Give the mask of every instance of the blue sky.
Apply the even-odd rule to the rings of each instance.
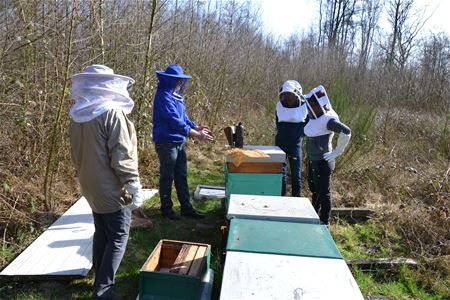
[[[260,12],[264,26],[265,32],[271,33],[275,36],[279,36],[285,38],[294,33],[300,33],[303,31],[307,31],[311,23],[317,23],[318,10],[319,0],[252,0],[251,2],[256,6],[260,6]],[[432,31],[445,31],[450,34],[450,1],[446,0],[415,0],[416,5],[425,16],[433,15],[428,21],[422,33],[426,34]]]

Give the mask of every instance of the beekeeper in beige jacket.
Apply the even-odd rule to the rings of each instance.
[[[113,291],[116,272],[123,257],[128,239],[132,209],[141,206],[144,199],[139,178],[136,134],[134,125],[126,116],[132,111],[134,103],[129,95],[128,88],[135,82],[132,78],[115,74],[112,69],[102,65],[92,65],[85,68],[83,72],[72,76],[72,96],[74,103],[70,111],[72,121],[70,127],[70,140],[72,157],[79,179],[82,194],[87,200],[93,212],[95,229],[93,245],[93,266],[96,273],[94,288],[93,299],[111,299],[117,296]]]

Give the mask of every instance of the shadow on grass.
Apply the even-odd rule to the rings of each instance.
[[[116,291],[130,295],[129,299],[135,299],[138,293],[139,285],[139,271],[157,244],[162,239],[167,239],[211,244],[211,267],[214,271],[214,279],[212,295],[212,299],[219,299],[221,280],[221,255],[224,241],[222,240],[221,227],[224,223],[224,215],[219,201],[215,200],[196,201],[193,203],[195,208],[206,215],[204,219],[196,220],[184,218],[180,220],[170,220],[161,216],[159,209],[159,199],[156,196],[147,202],[144,210],[146,214],[153,222],[153,228],[149,229],[131,229],[130,236],[126,252],[117,276]],[[179,211],[179,207],[175,204],[174,210]],[[175,199],[174,203],[178,203]]]
[[[87,279],[81,279],[83,280],[66,281],[62,280],[58,281],[29,281],[7,282],[1,282],[0,295],[0,299],[22,299],[26,300],[33,299],[53,299],[57,300],[62,299],[90,299],[91,295],[92,283]]]

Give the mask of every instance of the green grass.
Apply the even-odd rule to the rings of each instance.
[[[219,299],[222,276],[221,264],[223,244],[220,228],[224,223],[224,215],[219,201],[212,200],[204,201],[193,201],[195,208],[208,215],[204,220],[195,220],[183,219],[179,221],[172,221],[162,218],[159,213],[159,198],[156,196],[145,203],[144,210],[154,223],[153,229],[132,229],[124,258],[117,274],[116,291],[128,294],[127,299],[135,299],[138,292],[139,270],[160,239],[170,239],[206,243],[211,244],[211,267],[215,272],[212,299]],[[339,249],[346,259],[374,257],[408,257],[408,250],[403,246],[401,238],[395,231],[375,221],[351,225],[344,222],[339,221],[331,225],[331,231]],[[425,275],[433,279],[433,270],[415,269],[404,266],[397,272],[366,272],[356,269],[351,270],[364,296],[373,295],[383,295],[395,299],[445,299],[447,288],[445,281],[436,277],[436,281],[444,282],[434,284],[435,290],[422,282]],[[90,299],[93,282],[93,275],[89,274],[86,278],[68,282],[26,282],[4,283],[0,284],[0,299]],[[221,162],[207,163],[200,161],[189,163],[189,175],[188,180],[192,192],[198,184],[224,185],[223,166]],[[173,192],[175,210],[179,210],[175,192]],[[207,226],[197,226],[202,224]]]
[[[159,210],[159,197],[158,194],[144,204],[144,210],[153,222],[153,229],[131,229],[126,252],[117,274],[116,291],[127,294],[127,299],[135,299],[138,293],[139,271],[142,266],[158,242],[162,239],[168,239],[206,243],[211,245],[211,267],[215,273],[212,295],[213,299],[218,299],[219,295],[221,278],[221,233],[220,229],[224,221],[224,214],[219,200],[193,201],[194,207],[207,215],[205,219],[199,220],[184,219],[177,221],[170,221],[161,216]],[[90,299],[94,279],[93,274],[89,274],[86,278],[73,281],[59,282],[34,281],[30,282],[5,282],[0,285],[0,299],[22,299],[26,300],[51,299]],[[223,186],[223,165],[219,162],[215,162],[204,167],[200,161],[200,167],[190,162],[188,178],[190,190],[193,191],[198,184],[216,185]],[[179,211],[179,204],[177,200],[175,190],[171,193],[174,200],[174,209]]]
[[[448,288],[445,282],[440,282],[434,285],[434,289],[426,286],[425,281],[432,277],[433,270],[428,269],[424,266],[413,267],[413,266],[401,265],[398,270],[381,270],[368,272],[353,268],[352,272],[362,292],[366,297],[369,295],[378,295],[387,296],[393,299],[449,299],[447,294]],[[394,230],[375,221],[350,225],[341,221],[339,221],[331,226],[331,232],[338,247],[345,259],[366,258],[385,258],[408,257],[409,253],[403,244],[400,236]],[[439,278],[433,279],[439,281]]]

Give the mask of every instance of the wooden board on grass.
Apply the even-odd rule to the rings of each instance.
[[[5,268],[1,271],[0,276],[5,278],[8,277],[16,279],[25,278],[41,279],[49,277],[52,278],[60,277],[67,278],[79,278],[87,275],[92,266],[92,245],[94,230],[92,211],[86,199],[82,197],[59,218],[32,243],[16,258]],[[157,193],[158,190],[144,189],[144,195],[147,200]]]

